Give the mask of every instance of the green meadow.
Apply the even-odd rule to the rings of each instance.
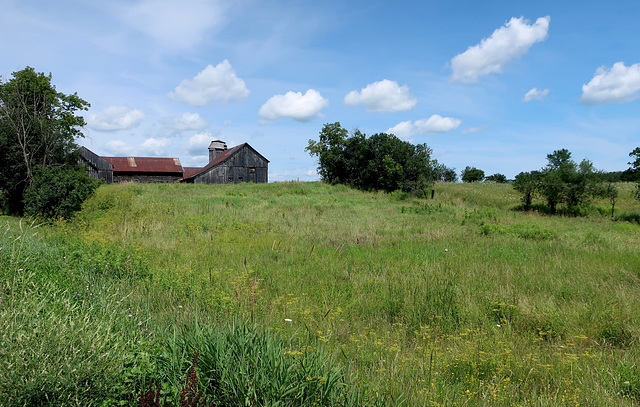
[[[0,405],[136,405],[142,390],[159,388],[168,405],[176,405],[194,356],[200,389],[215,405],[272,406],[330,405],[453,406],[631,406],[640,404],[640,203],[632,198],[634,184],[621,184],[613,218],[609,201],[596,201],[577,216],[552,216],[518,209],[521,199],[508,183],[436,184],[434,199],[420,199],[400,193],[365,192],[325,183],[289,183],[206,186],[174,184],[152,185],[125,184],[101,186],[72,221],[46,225],[6,216],[0,220]]]

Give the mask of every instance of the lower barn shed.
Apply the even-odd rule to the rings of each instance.
[[[129,182],[148,183],[165,183],[178,182],[182,180],[184,175],[184,170],[178,158],[146,157],[101,157],[106,161],[113,165],[113,183]]]

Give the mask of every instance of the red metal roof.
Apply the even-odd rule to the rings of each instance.
[[[144,172],[167,173],[176,173],[183,174],[184,172],[183,168],[178,158],[143,157],[100,157],[103,159],[112,164],[114,172]]]
[[[184,173],[183,172],[183,177],[184,179],[189,178],[201,172],[204,169],[201,167],[183,167]]]

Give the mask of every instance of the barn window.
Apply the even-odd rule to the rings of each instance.
[[[254,174],[256,172],[256,168],[254,167],[250,167],[249,169],[249,173],[252,174]]]

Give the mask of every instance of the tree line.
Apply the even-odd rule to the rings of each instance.
[[[337,122],[324,125],[317,140],[309,140],[306,151],[318,159],[318,173],[324,181],[331,183],[346,184],[360,189],[390,191],[399,190],[420,195],[436,181],[457,182],[456,171],[431,158],[432,150],[425,144],[414,145],[391,134],[379,133],[369,136],[356,129],[351,134]],[[613,212],[618,194],[617,188],[613,182],[606,182],[608,174],[597,170],[591,161],[585,159],[578,163],[571,158],[571,153],[565,148],[547,155],[548,164],[540,170],[519,173],[512,182],[514,188],[522,194],[523,207],[528,210],[532,207],[534,198],[542,198],[549,213],[556,213],[560,207],[571,213],[595,197],[605,197],[610,200]],[[501,183],[509,182],[505,175],[498,173],[487,176],[478,168],[467,166],[461,173],[462,182],[491,181]],[[629,154],[634,158],[627,174],[640,174],[640,147]],[[636,195],[640,200],[640,180]]]
[[[612,182],[607,180],[607,173],[596,170],[591,161],[584,159],[579,163],[571,159],[571,153],[566,149],[561,149],[547,155],[547,165],[539,170],[518,173],[513,182],[513,188],[522,194],[522,202],[525,209],[531,209],[534,197],[541,197],[545,203],[546,209],[552,214],[557,212],[561,204],[567,212],[571,212],[588,203],[595,197],[605,197],[611,202],[613,215],[618,194],[618,187]],[[631,163],[632,167],[627,171],[631,173],[640,172],[640,146],[628,155],[635,158]],[[638,181],[635,197],[640,200],[640,181]]]

